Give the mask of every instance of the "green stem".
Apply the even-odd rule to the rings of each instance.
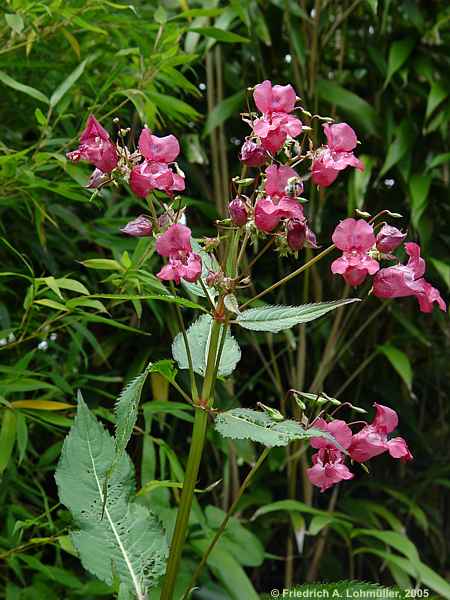
[[[251,303],[277,288],[287,282],[312,266],[323,258],[333,250],[337,247],[333,244],[327,248],[303,265],[294,271],[290,273],[261,292],[252,298],[246,301],[240,308],[241,310]]]
[[[231,517],[235,511],[240,500],[243,494],[251,482],[253,477],[268,455],[271,449],[270,447],[266,447],[247,475],[239,490],[233,503],[228,510],[226,515],[212,540],[204,554],[201,561],[194,572],[182,599],[183,600],[187,600],[189,594],[201,573],[209,557],[217,542],[223,533]]]
[[[207,362],[206,372],[203,384],[200,401],[203,405],[197,406],[195,417],[191,444],[175,528],[171,542],[167,567],[160,600],[172,600],[176,581],[178,575],[184,543],[186,538],[189,518],[202,455],[206,437],[208,412],[205,408],[213,403],[213,393],[215,378],[215,367],[222,324],[215,320],[212,326]]]

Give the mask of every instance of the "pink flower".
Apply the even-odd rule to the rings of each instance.
[[[328,433],[333,436],[340,445],[345,449],[346,449],[350,446],[352,438],[352,431],[345,421],[336,419],[328,423],[322,418],[317,418],[313,423],[314,428]],[[310,441],[311,446],[316,449],[327,448],[336,448],[331,441],[324,437],[312,437]]]
[[[76,162],[80,160],[84,160],[92,164],[103,173],[109,173],[117,166],[118,160],[117,150],[115,145],[111,141],[108,133],[100,124],[93,115],[89,115],[87,122],[86,127],[80,137],[80,144],[77,150],[65,154],[69,160]]]
[[[155,189],[161,190],[165,192],[169,195],[173,195],[174,191],[183,191],[185,187],[184,177],[172,171],[166,163],[144,161],[132,169],[130,177],[130,186],[132,190],[137,196],[145,198],[149,193]]]
[[[324,129],[328,144],[318,150],[312,164],[312,181],[316,184],[323,187],[327,187],[333,183],[337,177],[340,171],[344,170],[347,166],[352,166],[362,171],[364,167],[363,163],[355,157],[352,151],[357,146],[357,138],[353,129],[347,123],[342,123],[330,125],[328,123],[324,125]]]
[[[270,115],[263,115],[263,117],[256,119],[253,124],[253,132],[260,138],[262,146],[270,153],[275,154],[284,144],[288,135],[293,138],[297,137],[302,132],[302,124],[300,120],[293,116],[286,113],[273,113]]]
[[[368,252],[375,244],[375,237],[372,226],[362,219],[358,220],[349,218],[342,221],[336,228],[333,234],[332,239],[337,248],[343,251],[342,256],[334,261],[331,266],[331,270],[334,274],[338,274],[342,275],[348,285],[355,286],[360,285],[365,279],[368,274],[372,275],[378,271],[379,265],[375,259],[371,258]]]
[[[200,256],[192,252],[191,239],[191,231],[187,226],[180,224],[173,224],[168,228],[166,232],[159,236],[156,242],[156,250],[161,256],[168,257],[168,264],[164,266],[157,275],[161,280],[172,280],[179,284],[181,279],[191,282],[197,281],[201,275],[202,271],[202,264]]]
[[[180,151],[180,147],[177,138],[173,135],[171,135],[160,137],[153,135],[149,129],[145,127],[140,134],[139,143],[139,150],[146,160],[159,163],[169,163],[175,161]]]
[[[313,466],[306,471],[308,477],[312,484],[320,487],[322,492],[342,480],[350,479],[354,476],[344,463],[345,458],[342,452],[336,448],[332,441],[322,437],[313,437],[310,441],[311,447],[320,450],[312,456]],[[352,438],[352,432],[349,426],[343,420],[334,420],[328,423],[323,418],[317,418],[313,424],[314,428],[319,429],[332,435],[341,446],[346,449],[350,446]]]
[[[376,413],[375,417],[372,423],[364,426],[357,434],[353,435],[352,441],[348,450],[352,459],[358,462],[364,462],[387,451],[394,458],[399,458],[403,460],[412,460],[413,457],[408,448],[406,442],[403,438],[399,437],[388,439],[388,434],[392,432],[398,425],[398,417],[396,412],[388,407],[375,403]]]
[[[242,145],[239,158],[242,162],[248,166],[253,167],[257,167],[263,165],[268,160],[268,155],[266,151],[261,144],[252,141],[248,139]]]
[[[353,474],[344,463],[344,455],[338,450],[331,448],[324,447],[314,454],[312,458],[313,466],[306,470],[307,475],[312,484],[320,488],[321,492],[338,483],[342,480],[348,480],[354,478]]]
[[[426,267],[425,262],[420,255],[421,251],[420,246],[414,243],[405,243],[405,249],[410,258],[405,266],[400,264],[395,266],[382,269],[377,273],[374,279],[373,291],[374,295],[380,298],[395,298],[413,296],[417,298],[421,312],[431,313],[436,302],[442,311],[446,311],[446,304],[442,298],[438,290],[426,281],[423,277]]]
[[[296,101],[296,95],[295,91],[291,85],[282,86],[278,85],[272,86],[272,83],[268,80],[266,80],[255,86],[254,93],[254,100],[257,107],[263,114],[271,114],[275,112],[282,112],[289,113],[294,110]]]
[[[407,234],[403,234],[400,230],[395,227],[385,224],[380,230],[376,237],[376,246],[378,251],[384,254],[388,254],[398,248],[406,237]]]
[[[297,200],[286,195],[286,189],[288,182],[291,178],[298,178],[297,174],[291,167],[272,165],[266,169],[266,176],[265,191],[269,195],[258,200],[255,205],[255,224],[258,229],[265,232],[270,232],[277,227],[281,219],[286,218],[304,220],[303,209]]]
[[[141,215],[135,219],[131,221],[124,227],[120,229],[121,232],[132,237],[147,237],[152,235],[152,224],[149,218],[144,215]]]

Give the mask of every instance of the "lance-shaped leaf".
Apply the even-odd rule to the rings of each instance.
[[[187,331],[187,337],[193,365],[194,371],[201,375],[205,375],[209,344],[210,335],[213,322],[211,315],[203,315],[191,325]],[[236,341],[228,330],[225,340],[218,371],[218,375],[222,376],[226,376],[231,374],[241,357],[241,351]],[[189,365],[184,338],[180,332],[175,338],[172,345],[172,354],[181,369],[188,369]]]
[[[296,325],[314,320],[343,305],[359,301],[361,300],[357,298],[339,300],[330,302],[314,303],[297,306],[269,305],[261,308],[254,308],[243,311],[236,318],[235,322],[244,328],[250,330],[277,333],[283,330],[288,329]]]
[[[115,405],[116,425],[115,437],[116,441],[116,460],[122,455],[131,437],[134,426],[136,422],[141,393],[147,377],[152,365],[150,364],[141,374],[129,382],[120,394]]]
[[[104,502],[103,484],[115,455],[114,440],[92,414],[79,394],[77,415],[71,429],[65,440],[61,456],[55,476],[61,501],[71,512],[78,529],[71,534],[72,540],[79,553],[83,566],[110,586],[117,577],[123,588],[127,589],[140,600],[144,600],[148,589],[154,586],[164,572],[167,553],[167,545],[163,531],[155,516],[145,507],[132,501],[135,487],[133,466],[126,453],[122,454],[108,480],[106,502]],[[102,506],[105,512],[102,519]]]
[[[274,420],[266,413],[244,408],[238,408],[218,414],[215,420],[215,428],[222,436],[234,439],[248,439],[269,446],[285,446],[294,440],[308,439],[312,437],[323,437],[327,439],[334,445],[341,450],[345,452],[344,448],[329,434],[316,428],[305,429],[300,423],[292,420],[278,421]]]

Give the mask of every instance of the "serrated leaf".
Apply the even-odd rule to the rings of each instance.
[[[145,507],[130,500],[135,487],[133,466],[126,453],[122,455],[109,479],[103,519],[102,508],[104,501],[103,484],[115,454],[114,440],[92,414],[79,394],[77,415],[71,429],[65,440],[61,456],[55,476],[61,501],[70,511],[79,529],[70,534],[84,567],[110,586],[116,577],[127,590],[133,590],[139,600],[144,600],[148,588],[153,587],[164,571],[167,552],[167,545],[164,534],[154,515]]]
[[[343,449],[330,434],[315,428],[304,429],[298,422],[291,420],[287,420],[280,422],[273,419],[266,413],[244,408],[238,408],[218,414],[215,420],[215,429],[224,437],[235,439],[248,439],[269,446],[285,446],[295,440],[308,439],[312,437],[324,437],[342,450]]]
[[[319,303],[314,303],[297,306],[269,305],[262,308],[254,308],[243,311],[236,318],[235,322],[246,329],[256,331],[264,331],[273,333],[277,333],[301,323],[305,323],[314,320],[343,305],[360,301],[357,297],[352,299],[341,300]]]
[[[203,315],[191,325],[187,331],[187,337],[193,364],[193,368],[195,372],[201,375],[205,375],[207,357],[209,345],[209,338],[213,320],[210,315]],[[238,344],[228,330],[222,353],[218,371],[218,376],[227,376],[231,374],[241,357],[241,351]],[[174,358],[177,362],[180,369],[188,369],[189,365],[183,336],[180,332],[175,338],[172,345],[172,353]]]
[[[115,437],[116,455],[114,461],[116,463],[125,451],[127,445],[131,437],[134,426],[136,422],[141,393],[151,366],[150,364],[140,375],[136,377],[127,384],[120,394],[115,405],[116,426],[115,433]]]

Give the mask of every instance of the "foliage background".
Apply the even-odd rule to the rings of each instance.
[[[68,539],[69,515],[58,502],[53,475],[65,434],[74,416],[71,407],[56,412],[51,402],[73,404],[77,388],[105,422],[112,422],[112,405],[124,382],[139,372],[148,361],[167,357],[170,342],[177,329],[171,307],[146,299],[122,300],[120,296],[146,296],[162,290],[153,273],[157,264],[143,242],[122,238],[117,230],[145,207],[124,188],[93,196],[81,187],[87,180],[89,167],[68,164],[63,153],[71,148],[91,111],[112,131],[114,116],[135,132],[146,122],[159,133],[173,132],[182,139],[189,223],[197,235],[212,233],[212,219],[223,212],[229,196],[229,178],[239,172],[238,147],[247,132],[238,115],[245,105],[245,88],[267,78],[280,83],[292,82],[309,111],[347,120],[359,133],[366,172],[343,175],[333,187],[318,193],[309,186],[309,210],[321,243],[326,243],[336,222],[357,207],[375,212],[386,207],[405,216],[399,221],[424,248],[431,280],[446,294],[450,286],[449,233],[450,9],[446,1],[391,0],[178,2],[52,1],[12,0],[3,4],[0,19],[0,83],[2,95],[2,133],[0,137],[1,291],[0,314],[0,419],[1,595],[9,600],[41,597],[98,598],[111,591],[84,573]],[[416,460],[404,467],[383,459],[334,494],[314,494],[301,480],[302,461],[288,461],[284,451],[274,451],[211,563],[198,598],[239,598],[308,579],[334,581],[350,578],[407,586],[418,580],[431,589],[449,576],[449,431],[448,322],[445,314],[421,315],[412,299],[384,305],[372,298],[356,310],[291,335],[262,336],[255,343],[241,338],[245,350],[235,381],[219,388],[219,406],[255,406],[257,401],[279,406],[288,387],[320,389],[368,409],[375,400],[393,406],[400,414],[402,434],[409,440]],[[182,480],[191,415],[177,403],[156,416],[169,391],[156,374],[147,388],[138,430],[129,448],[141,485],[156,479]],[[221,478],[224,483],[198,497],[203,508],[194,519],[184,570],[188,573],[203,544],[194,520],[205,518],[211,532],[229,503],[258,449],[248,444],[227,444],[211,433],[201,476],[202,488]],[[302,283],[294,282],[277,300],[294,303],[331,299],[346,293],[324,264]],[[269,255],[253,273],[258,290],[283,275],[297,261],[276,259]],[[161,488],[143,495],[143,502],[159,507],[169,528],[178,491]],[[303,501],[306,505],[292,504],[250,521],[255,510],[288,498]],[[390,531],[397,532],[405,543],[394,545]],[[317,513],[307,509],[312,499]],[[322,513],[330,508],[341,516]],[[181,401],[170,392],[170,402]]]

